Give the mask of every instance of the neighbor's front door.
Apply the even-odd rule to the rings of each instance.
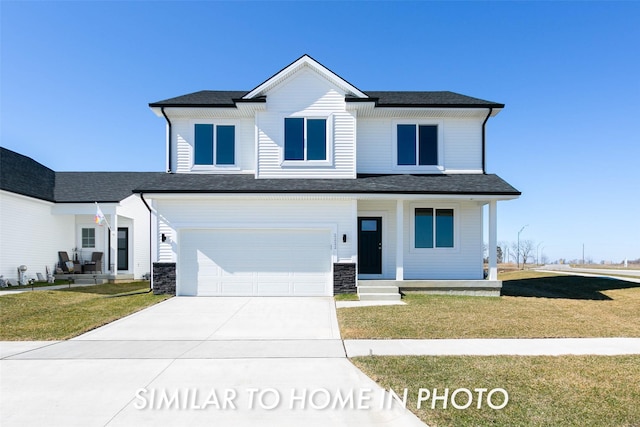
[[[117,239],[117,248],[118,252],[117,263],[118,263],[117,270],[128,270],[129,246],[129,228],[118,228]]]
[[[382,218],[378,217],[359,217],[358,221],[358,272],[361,274],[382,274]]]

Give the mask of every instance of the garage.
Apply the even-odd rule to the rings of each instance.
[[[328,230],[304,229],[199,229],[180,231],[177,271],[178,277],[178,295],[218,296],[323,296],[332,295],[331,277],[332,261],[331,235]]]

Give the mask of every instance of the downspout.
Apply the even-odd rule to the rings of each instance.
[[[152,218],[152,211],[150,207],[144,197],[144,193],[140,193],[141,199],[149,212],[149,229],[150,233],[149,238],[149,243],[150,265],[150,275],[149,280],[150,284],[147,293],[153,291],[153,261],[152,236],[153,231]]]
[[[172,173],[172,124],[165,112],[163,107],[161,107],[161,111],[168,125],[167,146],[167,173]]]
[[[482,170],[483,174],[486,173],[486,139],[485,132],[486,124],[493,111],[493,107],[491,107],[488,114],[483,122],[482,127]]]

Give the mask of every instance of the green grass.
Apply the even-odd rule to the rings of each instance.
[[[455,357],[409,356],[387,357],[373,356],[352,359],[353,363],[386,389],[391,388],[398,393],[407,388],[409,397],[407,407],[431,427],[442,426],[594,426],[640,426],[640,356],[594,356],[528,357],[507,356],[493,357]],[[475,399],[469,409],[454,409],[449,402],[447,409],[443,409],[442,401],[438,401],[434,410],[431,400],[424,402],[421,409],[417,409],[417,397],[420,388],[437,389],[440,396],[447,387],[451,392],[459,388],[465,388],[472,391],[476,388],[503,388],[508,392],[509,402],[505,408],[498,410],[491,409],[484,400],[481,408],[477,409]],[[456,401],[460,405],[466,404],[466,395],[460,394]],[[501,403],[500,395],[496,394],[495,405]]]
[[[508,295],[500,297],[479,297],[409,294],[403,299],[408,305],[344,308],[337,309],[343,339],[388,338],[512,338],[575,337],[640,337],[640,284],[611,279],[556,275],[529,271],[522,271],[503,274],[503,292]]]
[[[335,302],[336,301],[358,301],[359,299],[357,294],[355,293],[351,293],[349,294],[338,294],[334,295]]]
[[[148,289],[148,283],[138,282],[122,284],[109,284],[93,286],[68,288],[56,290],[47,290],[0,296],[0,340],[61,340],[68,339],[118,319],[169,298],[168,296],[145,293]]]

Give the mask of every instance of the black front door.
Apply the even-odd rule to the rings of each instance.
[[[379,217],[360,217],[358,220],[358,272],[361,274],[382,274],[382,219]]]
[[[117,251],[118,249],[117,260],[118,265],[117,268],[119,270],[128,270],[129,246],[129,238],[128,240],[129,228],[118,228],[117,239]]]

